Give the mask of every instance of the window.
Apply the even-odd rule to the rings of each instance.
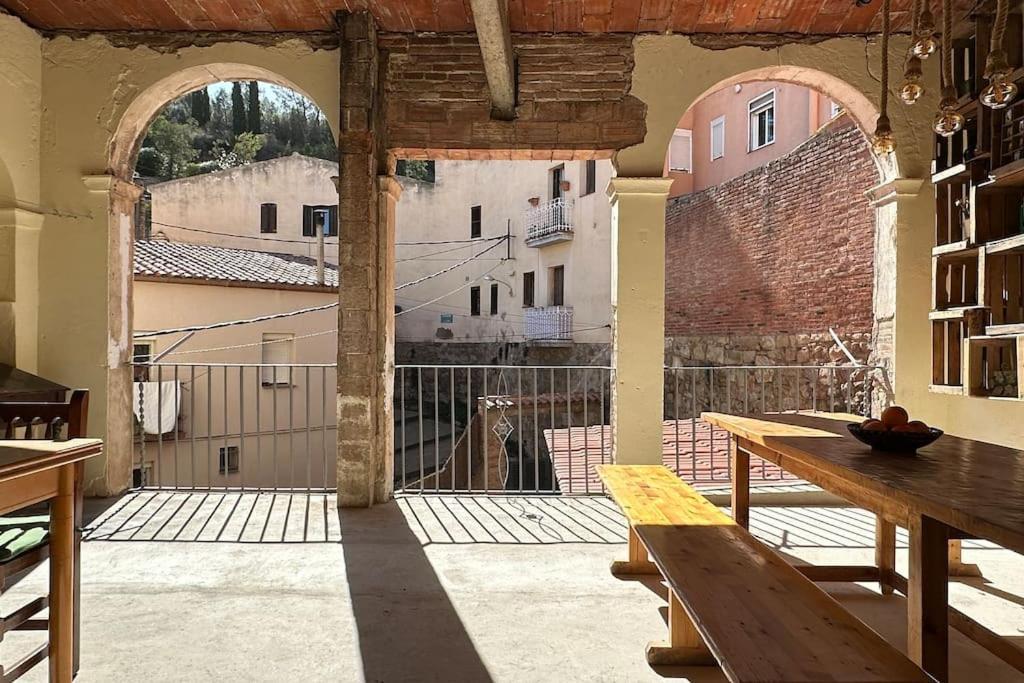
[[[557,266],[549,269],[550,273],[550,290],[549,305],[554,306],[564,306],[564,266]]]
[[[534,306],[535,277],[534,272],[523,272],[523,307],[533,308]]]
[[[557,199],[562,198],[564,193],[562,187],[562,183],[564,179],[564,166],[561,165],[551,170],[550,174],[551,178],[551,199]]]
[[[471,238],[478,238],[482,236],[482,209],[481,205],[471,206]]]
[[[584,162],[584,190],[582,195],[588,195],[594,193],[596,190],[596,160],[588,160]]]
[[[261,384],[266,387],[291,385],[291,367],[274,367],[291,365],[294,361],[294,333],[263,333],[261,348],[261,363],[265,366],[261,368]]]
[[[830,100],[830,108],[829,110],[830,114],[830,118],[834,119],[841,114],[843,110],[842,106],[833,100]]]
[[[470,290],[470,316],[480,316],[481,310],[480,287],[472,287]]]
[[[261,214],[260,233],[277,233],[277,205],[274,203],[263,203],[261,206]]]
[[[775,139],[775,91],[773,90],[750,101],[748,105],[749,117],[749,151],[754,151],[773,143]]]
[[[683,129],[676,129],[670,143],[669,158],[669,170],[680,172],[692,172],[692,131]]]
[[[338,225],[337,206],[310,205],[303,205],[303,224],[302,235],[308,237],[317,237],[317,227],[322,227],[325,238],[338,235]]]
[[[490,315],[498,315],[499,290],[498,284],[492,284],[490,290]]]
[[[712,161],[724,157],[725,133],[725,117],[721,116],[711,121],[710,128],[710,155]]]
[[[239,446],[219,447],[219,473],[223,475],[239,472]]]
[[[139,382],[149,381],[149,364],[152,360],[154,349],[154,341],[137,341],[133,343],[133,362],[135,365],[133,371],[134,381]]]

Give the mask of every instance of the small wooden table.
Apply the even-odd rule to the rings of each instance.
[[[76,524],[80,522],[84,461],[102,453],[102,441],[94,439],[73,439],[65,442],[13,440],[0,440],[0,514],[5,514],[40,502],[51,501],[50,525],[49,678],[51,682],[64,683],[72,681],[74,666],[75,630],[78,588],[76,567],[77,561]]]
[[[982,538],[1024,554],[1024,451],[946,435],[913,457],[878,453],[850,436],[846,423],[863,419],[852,415],[822,413],[778,414],[756,418],[704,412],[702,420],[730,432],[733,481],[732,503],[735,520],[747,526],[749,519],[749,458],[752,454],[876,514],[876,567],[834,567],[808,568],[807,575],[820,580],[878,580],[884,587],[900,589],[907,597],[909,657],[940,681],[948,680],[948,627],[952,625],[1023,671],[1024,652],[961,613],[948,607],[948,547],[950,539]],[[908,528],[910,540],[910,569],[908,579],[895,572],[895,526]]]

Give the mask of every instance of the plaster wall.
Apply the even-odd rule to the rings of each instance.
[[[426,302],[438,301],[397,316],[397,341],[522,342],[525,332],[523,273],[533,271],[535,279],[534,302],[537,307],[549,305],[551,292],[549,269],[562,264],[565,269],[564,303],[574,309],[573,340],[580,343],[607,343],[610,339],[611,306],[610,301],[610,206],[605,191],[613,171],[610,161],[596,161],[596,191],[584,195],[584,161],[436,161],[434,184],[402,178],[403,194],[397,205],[396,242],[470,240],[471,206],[481,206],[482,239],[500,237],[511,231],[508,261],[503,242],[464,267],[396,292],[397,304],[409,310]],[[543,202],[551,199],[551,169],[561,166],[571,188],[563,194],[573,201],[573,240],[531,248],[525,242],[530,197],[538,197]],[[462,245],[397,246],[396,285],[412,282],[486,250],[496,242],[491,241]],[[481,278],[488,273],[498,281],[498,315],[490,315],[490,283]],[[481,316],[470,316],[470,288],[480,286]],[[451,315],[452,322],[442,322],[441,314]]]
[[[0,135],[0,363],[11,364],[31,372],[38,371],[37,347],[39,234],[43,218],[40,212],[40,173],[39,156],[43,67],[40,36],[13,17],[0,13],[0,113],[4,129],[15,134]]]
[[[295,154],[289,156],[207,174],[173,180],[151,186],[153,234],[163,234],[174,241],[208,244],[243,249],[261,249],[316,258],[317,238],[303,236],[303,205],[333,206],[338,204],[338,190],[332,178],[338,175],[338,163]],[[264,202],[277,204],[277,233],[261,234],[261,206]],[[338,238],[325,238],[325,260],[336,265],[338,258]],[[222,233],[214,235],[169,226],[180,226]],[[290,240],[299,242],[260,242],[260,238]],[[243,234],[246,238],[230,237]]]
[[[94,179],[112,171],[130,177],[131,152],[154,115],[168,100],[208,83],[235,78],[258,79],[293,88],[310,97],[324,111],[334,131],[338,126],[337,51],[315,49],[299,39],[261,45],[229,42],[168,52],[142,47],[116,47],[99,35],[82,39],[60,36],[42,42],[43,83],[41,143],[38,157],[43,170],[39,199],[46,212],[40,239],[39,344],[39,373],[62,383],[91,389],[89,425],[92,436],[105,437],[105,427],[130,434],[130,407],[122,401],[108,408],[107,385],[124,386],[130,347],[127,325],[118,324],[118,335],[107,335],[113,321],[131,320],[130,303],[115,305],[109,294],[127,290],[128,296],[117,300],[131,302],[130,264],[132,243],[127,222],[112,219],[125,207],[112,207],[109,194]],[[108,494],[121,490],[129,484],[131,454],[110,439],[105,459],[95,459],[87,465],[88,491]],[[92,192],[82,179],[89,175]]]

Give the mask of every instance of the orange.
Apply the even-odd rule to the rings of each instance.
[[[905,425],[909,422],[909,417],[907,411],[903,408],[899,406],[890,406],[883,411],[881,415],[881,421],[887,428],[892,429],[898,426]]]
[[[885,431],[887,428],[881,421],[873,419],[869,419],[862,422],[861,428],[865,431]]]

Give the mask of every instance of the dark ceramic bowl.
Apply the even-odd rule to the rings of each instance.
[[[886,452],[913,454],[916,450],[932,443],[942,436],[944,431],[934,428],[929,428],[929,432],[925,433],[863,430],[859,424],[849,423],[847,428],[855,438],[868,445],[874,450]]]

